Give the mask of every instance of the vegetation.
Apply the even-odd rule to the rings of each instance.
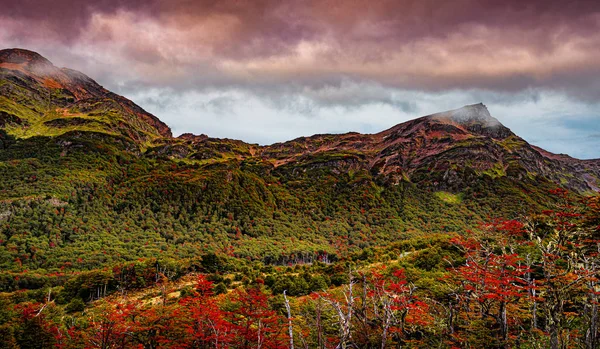
[[[598,281],[600,242],[600,203],[585,178],[594,178],[593,163],[552,162],[505,128],[482,130],[476,125],[459,126],[423,118],[403,124],[377,135],[319,135],[265,147],[234,140],[188,135],[172,138],[167,126],[129,101],[105,90],[87,77],[45,65],[61,77],[49,81],[30,72],[0,68],[0,348],[390,348],[598,348]],[[569,195],[566,188],[582,189]]]
[[[62,286],[46,286],[38,291],[6,293],[0,298],[2,347],[113,348],[287,348],[291,346],[313,348],[370,347],[441,348],[598,348],[597,284],[600,241],[600,202],[596,196],[576,203],[565,191],[557,190],[558,205],[552,209],[517,220],[495,220],[463,234],[435,235],[396,243],[384,248],[367,249],[341,260],[272,267],[260,262],[242,262],[238,259],[211,254],[189,261],[142,261],[67,277]]]

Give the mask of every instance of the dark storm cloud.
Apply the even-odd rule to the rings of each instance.
[[[584,98],[600,97],[600,85],[596,78],[600,69],[600,1],[515,1],[497,0],[487,1],[463,0],[442,2],[434,0],[372,0],[240,1],[206,1],[168,0],[128,1],[104,0],[94,2],[66,0],[49,1],[3,0],[0,15],[4,20],[0,40],[34,46],[45,46],[50,55],[63,59],[65,48],[101,60],[106,54],[125,71],[133,72],[129,79],[150,85],[186,89],[191,88],[239,86],[251,88],[256,85],[278,88],[283,83],[294,81],[319,86],[333,86],[329,81],[342,78],[358,81],[370,81],[397,88],[433,91],[476,88],[504,91],[516,91],[529,88],[565,89]],[[110,84],[124,78],[124,74],[113,66],[115,77],[103,72]]]

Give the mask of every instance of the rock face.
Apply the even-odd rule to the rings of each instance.
[[[488,136],[497,139],[501,139],[506,138],[512,135],[511,131],[503,125],[495,118],[491,116],[487,108],[481,103],[477,104],[469,105],[462,108],[429,116],[431,118],[441,122],[455,124],[463,127],[470,132],[484,136]]]
[[[152,158],[182,159],[202,165],[235,161],[239,162],[250,161],[261,164],[261,174],[284,173],[290,176],[300,176],[308,171],[326,169],[338,174],[365,171],[385,183],[396,184],[400,181],[408,181],[430,189],[458,192],[486,178],[508,177],[517,180],[548,180],[566,188],[580,192],[597,191],[600,186],[600,160],[578,160],[567,156],[552,154],[529,144],[495,119],[483,104],[476,104],[411,120],[376,134],[325,134],[299,138],[286,142],[265,146],[250,144],[237,140],[211,138],[205,135],[184,134],[174,139],[167,125],[126,98],[108,91],[84,74],[65,68],[58,68],[37,53],[20,49],[0,50],[0,127],[20,137],[39,135],[57,136],[69,132],[97,132],[124,137],[121,143],[140,145],[135,154]]]

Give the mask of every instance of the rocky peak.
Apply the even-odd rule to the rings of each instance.
[[[40,77],[44,77],[53,76],[59,74],[60,70],[56,67],[48,60],[39,54],[35,52],[23,49],[16,49],[10,49],[0,50],[0,68],[4,68],[21,71],[27,74],[31,74]]]
[[[0,50],[0,63],[5,63],[22,64],[26,63],[30,65],[48,65],[52,66],[51,62],[39,54],[35,52],[23,49],[14,48],[12,49],[6,49]]]
[[[491,126],[500,125],[500,122],[495,118],[490,115],[489,111],[485,105],[481,103],[478,104],[468,105],[450,112],[450,116],[452,120],[458,123],[465,124],[469,124],[478,123],[483,125],[487,127]]]
[[[486,106],[482,103],[477,103],[479,104],[468,105],[461,108],[444,112],[431,115],[426,118],[444,123],[456,124],[473,133],[491,137],[496,139],[509,137],[513,134],[511,131],[490,114]]]
[[[458,109],[443,112],[430,115],[426,118],[444,122],[450,122],[466,126],[466,125],[479,124],[485,127],[489,127],[499,125],[501,125],[497,119],[491,116],[486,106],[480,102],[479,104],[468,105]]]

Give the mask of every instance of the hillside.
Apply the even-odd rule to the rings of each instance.
[[[39,270],[45,273],[62,269],[84,269],[159,255],[180,258],[211,252],[275,263],[312,259],[325,255],[336,258],[368,248],[432,232],[451,232],[469,229],[489,217],[511,218],[546,207],[553,200],[547,193],[558,186],[586,195],[599,188],[600,160],[584,161],[550,153],[531,145],[494,119],[482,103],[415,119],[376,134],[315,135],[267,146],[187,134],[175,138],[164,123],[127,99],[110,92],[82,73],[56,67],[35,52],[16,49],[0,51],[0,264],[4,270]]]
[[[133,102],[107,90],[82,73],[58,67],[33,51],[14,49],[0,51],[0,348],[291,348],[293,340],[307,348],[377,347],[430,348],[559,348],[558,342],[590,348],[598,347],[598,242],[600,238],[600,160],[578,160],[563,154],[553,154],[528,143],[494,118],[482,103],[411,120],[375,134],[320,134],[266,146],[187,133],[174,138],[168,126]]]
[[[35,52],[19,49],[0,50],[0,94],[2,109],[0,116],[0,126],[12,131],[20,137],[26,138],[34,136],[56,136],[76,130],[81,131],[96,131],[114,135],[123,135],[140,142],[147,142],[160,137],[170,137],[171,133],[169,128],[154,116],[148,113],[128,99],[110,92],[82,73],[65,68],[58,68],[46,59]]]

